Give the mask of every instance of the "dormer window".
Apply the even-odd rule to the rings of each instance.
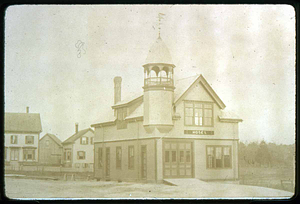
[[[190,126],[205,126],[212,127],[213,125],[213,103],[206,102],[192,101],[185,101],[185,125]]]
[[[127,116],[127,108],[119,108],[117,111],[117,129],[123,129],[127,128],[127,121],[126,123],[125,119]]]

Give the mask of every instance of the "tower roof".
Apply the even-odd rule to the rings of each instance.
[[[163,41],[159,36],[152,46],[149,51],[148,55],[146,59],[146,64],[157,63],[173,64],[171,56],[169,51],[167,47]]]

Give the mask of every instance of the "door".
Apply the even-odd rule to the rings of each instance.
[[[106,147],[106,157],[105,162],[106,160],[106,164],[105,167],[106,165],[105,171],[106,169],[106,179],[109,179],[110,177],[110,147]]]
[[[144,146],[141,146],[141,175],[142,179],[146,179],[147,177],[147,150],[146,145],[142,145]]]
[[[192,176],[192,147],[191,142],[164,142],[164,177],[167,178],[191,178]]]

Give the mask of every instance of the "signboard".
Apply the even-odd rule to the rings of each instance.
[[[214,135],[214,131],[199,130],[184,130],[184,134],[200,135]]]

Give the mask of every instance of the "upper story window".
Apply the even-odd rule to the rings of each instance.
[[[93,137],[91,137],[90,139],[92,146],[94,144]]]
[[[11,144],[18,144],[18,136],[16,135],[11,135]]]
[[[81,137],[80,144],[85,145],[89,144],[88,143],[88,137]]]
[[[25,144],[34,144],[34,136],[26,136],[25,139]]]
[[[78,151],[77,154],[77,159],[80,160],[84,160],[85,158],[85,152],[83,151]]]
[[[126,123],[125,119],[127,115],[127,108],[119,108],[117,111],[117,129],[123,129],[127,128],[127,121]]]
[[[209,103],[194,101],[185,101],[184,105],[185,107],[185,125],[194,126],[213,126],[213,103]]]

